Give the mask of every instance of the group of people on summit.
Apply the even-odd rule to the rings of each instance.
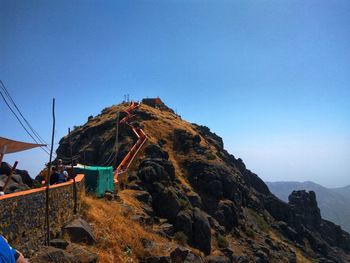
[[[56,165],[55,165],[51,168],[50,179],[50,185],[58,184],[66,182],[70,179],[72,178],[67,171],[65,166],[62,164],[62,160],[60,159],[58,159]],[[41,183],[42,185],[45,184],[47,176],[47,171],[44,171],[35,178],[35,180]]]
[[[2,162],[0,166],[0,196],[5,194],[37,188],[42,186],[46,183],[48,178],[48,174],[47,169],[43,170],[40,174],[33,179],[26,170],[13,169],[11,165],[6,162]],[[58,159],[55,164],[52,168],[50,174],[49,172],[50,185],[59,184],[67,181],[72,178],[67,171],[65,166],[62,164],[62,160]],[[9,185],[6,189],[5,184]]]

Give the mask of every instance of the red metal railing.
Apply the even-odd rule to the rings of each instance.
[[[137,140],[130,150],[118,166],[115,172],[114,176],[116,183],[118,180],[118,175],[125,173],[132,163],[134,159],[146,141],[147,137],[143,130],[141,128],[134,126],[132,122],[130,122],[135,115],[132,114],[133,111],[141,106],[141,104],[139,103],[132,102],[132,104],[124,111],[128,114],[119,122],[122,123],[126,123],[131,127],[137,138]]]

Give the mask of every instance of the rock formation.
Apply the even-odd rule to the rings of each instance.
[[[127,187],[137,192],[137,199],[143,203],[147,217],[134,219],[149,225],[167,237],[184,243],[201,251],[205,262],[296,262],[296,257],[323,262],[350,262],[350,235],[334,224],[321,218],[314,192],[292,192],[288,203],[281,201],[271,193],[265,183],[255,174],[247,169],[243,161],[228,153],[224,148],[223,140],[207,127],[189,123],[183,120],[165,105],[157,106],[147,100],[135,113],[135,121],[142,127],[149,139],[141,154],[128,173]],[[122,115],[126,105],[117,105],[103,110],[101,114],[89,120],[85,125],[76,128],[72,133],[73,151],[80,161],[84,160],[90,164],[102,164],[113,153],[115,146],[116,121],[118,114]],[[116,165],[127,152],[135,139],[128,125],[120,125],[118,134],[119,150],[114,159],[109,164]],[[67,136],[60,141],[59,154],[68,155]],[[171,256],[149,259],[144,262],[169,262]],[[184,257],[188,257],[186,253],[176,251]]]

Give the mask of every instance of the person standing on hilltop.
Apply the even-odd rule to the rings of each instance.
[[[20,252],[14,249],[9,245],[7,241],[4,237],[0,235],[0,263],[28,263],[28,262]]]
[[[59,173],[63,173],[64,169],[64,168],[63,164],[62,159],[58,159],[57,166],[57,170]]]

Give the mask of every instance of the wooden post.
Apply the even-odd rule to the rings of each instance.
[[[49,246],[50,244],[50,229],[49,210],[49,194],[50,178],[51,174],[52,158],[53,148],[54,144],[55,124],[55,98],[53,98],[52,112],[53,120],[52,134],[51,145],[49,161],[48,166],[48,174],[46,184],[46,221],[46,245]]]
[[[70,128],[68,129],[69,139],[70,152],[71,158],[71,166],[73,182],[73,192],[74,206],[74,210],[73,211],[75,215],[77,212],[77,195],[76,182],[74,173],[73,162],[73,155],[72,148],[71,137]]]
[[[11,179],[13,174],[16,169],[18,162],[19,161],[15,161],[15,162],[7,179],[4,186],[2,191],[5,193],[6,190]]]
[[[119,137],[118,139],[119,135],[119,124],[120,112],[118,111],[117,115],[117,119],[116,134],[115,150],[115,161],[114,159],[115,163],[114,166],[117,167],[117,163],[118,151]]]

